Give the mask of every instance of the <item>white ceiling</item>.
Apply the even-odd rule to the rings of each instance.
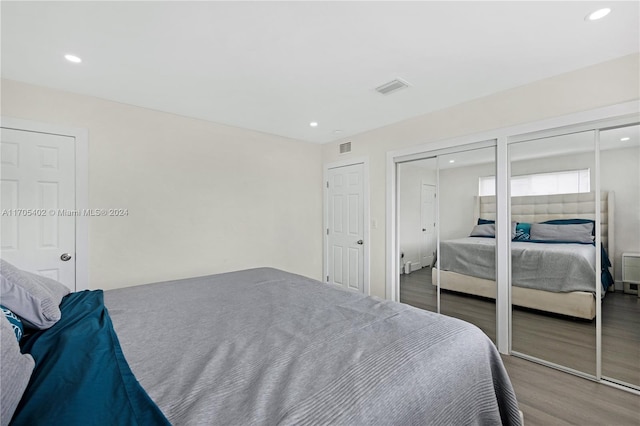
[[[342,138],[527,83],[640,51],[640,2],[578,1],[493,2],[479,1],[365,2],[16,2],[1,1],[2,77],[297,139],[322,143]],[[374,88],[398,77],[410,82],[411,87],[383,97]],[[601,21],[587,22],[583,17],[602,6],[612,7],[612,13]],[[66,52],[80,56],[84,61],[76,66],[63,59]],[[310,121],[318,121],[318,127],[310,128]]]

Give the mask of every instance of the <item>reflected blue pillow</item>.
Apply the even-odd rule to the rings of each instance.
[[[519,222],[516,226],[515,237],[512,239],[515,241],[526,241],[530,240],[530,234],[531,224],[529,223]]]
[[[495,222],[495,220],[490,220],[479,218],[477,222],[477,225],[492,224],[496,223]]]
[[[19,317],[18,317],[10,310],[0,304],[0,308],[5,316],[9,322],[13,330],[18,341],[19,342],[24,334],[24,330],[22,322]]]

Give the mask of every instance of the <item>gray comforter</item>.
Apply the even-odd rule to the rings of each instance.
[[[274,269],[263,268],[115,290],[105,292],[105,300],[126,358],[138,380],[174,425],[265,425],[288,424],[397,425],[477,425],[520,424],[516,399],[499,355],[491,341],[476,327],[462,321],[400,304],[337,289],[316,281]]]
[[[512,283],[516,286],[555,292],[585,291],[595,293],[595,246],[586,244],[556,244],[521,242],[513,241],[511,245],[512,255]],[[495,239],[490,238],[469,237],[452,240],[442,241],[439,263],[444,270],[491,280],[495,280]]]

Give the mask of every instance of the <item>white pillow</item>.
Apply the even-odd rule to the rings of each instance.
[[[71,291],[65,286],[54,280],[21,270],[0,258],[0,291],[2,304],[12,311],[28,326],[38,329],[46,329],[52,326],[60,319],[61,313],[59,307],[62,298]]]
[[[35,365],[34,361],[31,355],[27,354],[22,354],[17,340],[10,324],[4,314],[0,313],[0,355],[1,359],[0,368],[0,382],[2,385],[2,402],[0,405],[0,425],[8,425],[17,407],[28,384]]]

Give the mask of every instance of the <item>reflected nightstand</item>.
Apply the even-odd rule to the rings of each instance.
[[[638,287],[640,284],[640,253],[622,253],[622,278],[624,289],[624,293],[636,294],[640,297]]]

